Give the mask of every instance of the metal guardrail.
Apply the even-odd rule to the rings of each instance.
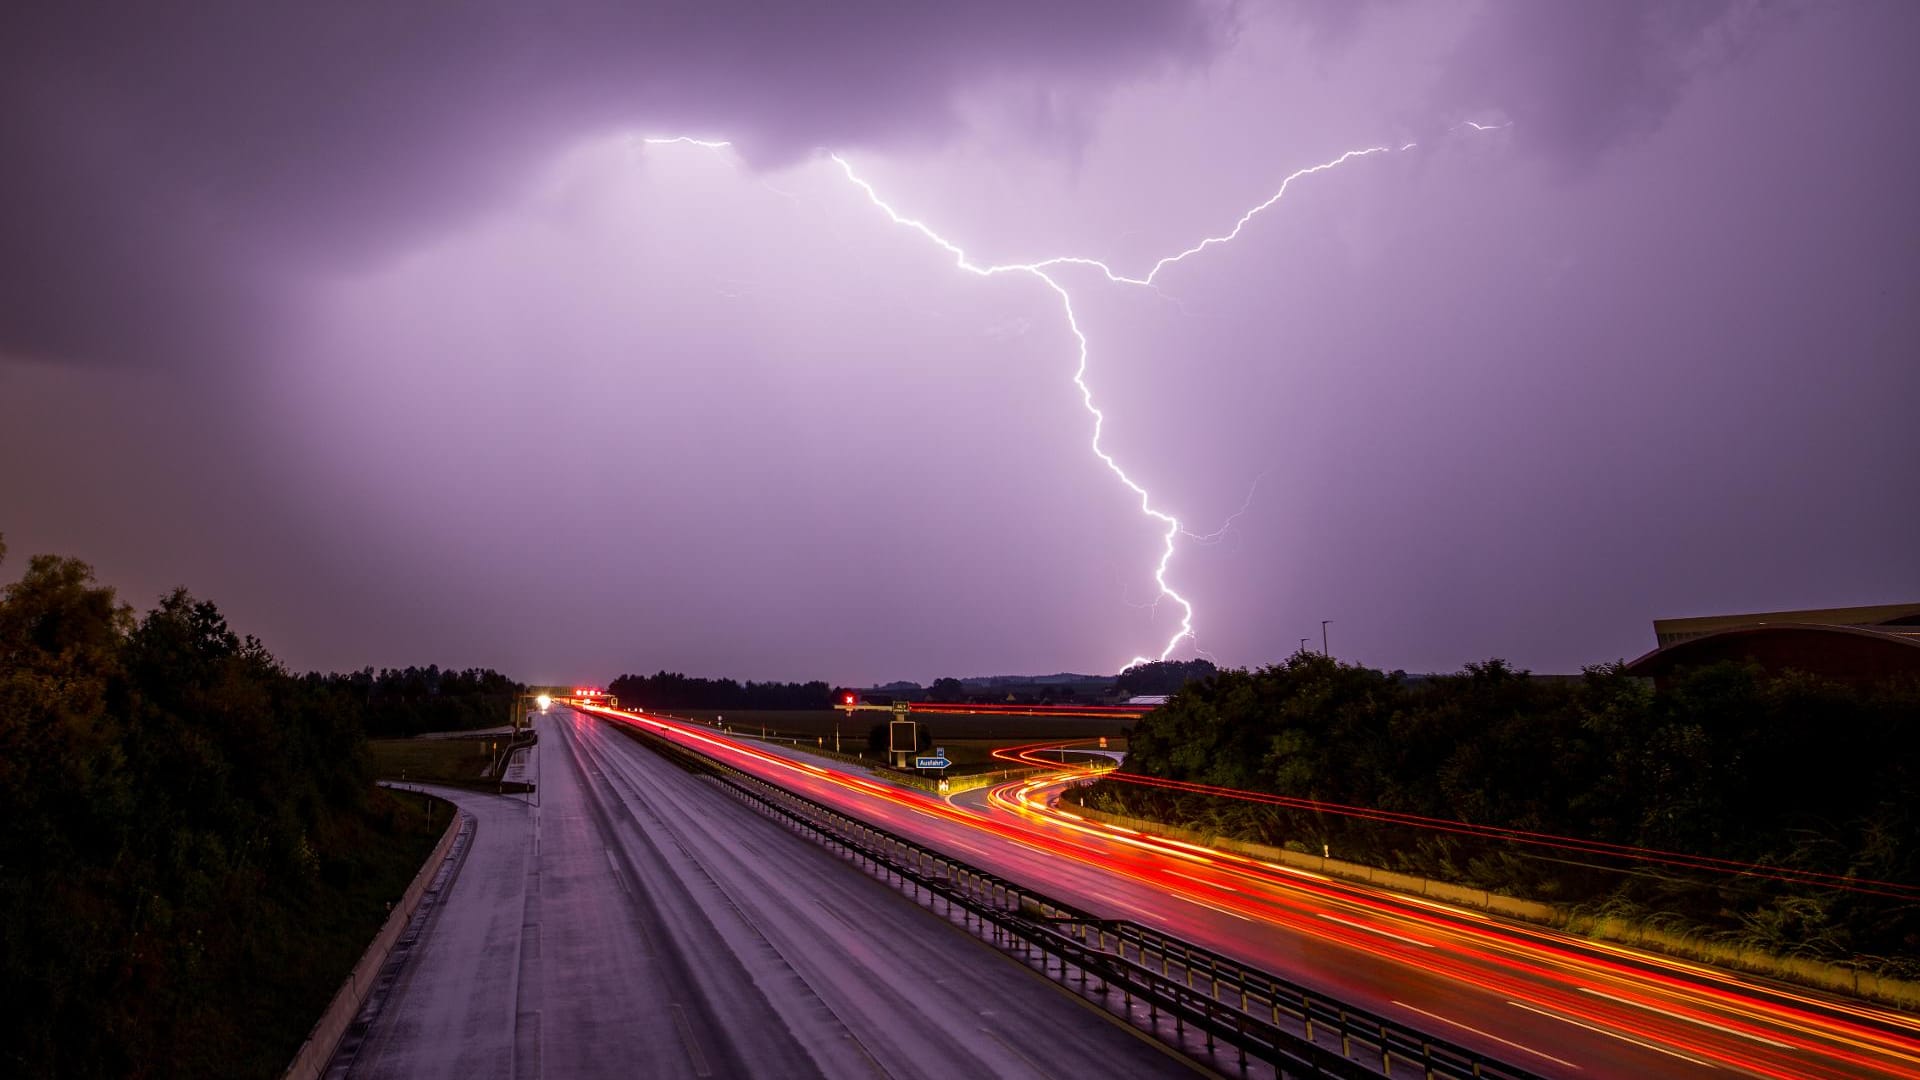
[[[940,793],[939,781],[944,778],[950,782],[946,793],[958,793],[1044,771],[1036,766],[1014,766],[983,772],[944,773],[938,777],[893,768],[882,758],[867,758],[858,753],[848,753],[825,748],[821,736],[764,728],[758,733],[750,726],[722,727],[724,733],[738,739],[790,745],[801,753],[866,769],[888,782],[932,793]],[[650,715],[705,725],[705,721],[668,712],[650,711]]]
[[[1279,1080],[1301,1077],[1538,1080],[1536,1075],[1132,921],[1103,919],[755,777],[649,732],[621,723],[620,730],[691,771],[710,776],[728,793],[789,828],[842,853],[867,870],[1036,970],[1155,1038],[1211,1067],[1250,1076],[1254,1068]]]

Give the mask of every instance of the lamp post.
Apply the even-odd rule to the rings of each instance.
[[[1304,636],[1299,639],[1299,652],[1304,655],[1307,651],[1307,646],[1310,638]]]
[[[1327,643],[1327,627],[1334,620],[1321,620],[1321,624],[1323,633],[1323,656],[1330,655]]]

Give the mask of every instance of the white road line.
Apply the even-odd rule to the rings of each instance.
[[[631,895],[631,891],[617,863],[613,850],[609,848],[604,850],[613,875],[623,892]]]
[[[1148,922],[1159,916],[1161,913],[1123,901],[1115,899],[1109,899],[1106,903],[1133,912]]]
[[[1255,921],[1250,917],[1230,909],[1190,895],[1176,893],[1172,894],[1190,903],[1232,916],[1243,921]]]
[[[1580,1069],[1581,1066],[1546,1053],[1470,1026],[1442,1015],[1433,1013],[1400,1001],[1394,1000],[1391,1004],[1505,1045],[1512,1047],[1573,1069]]]
[[[690,1025],[680,1004],[674,1003],[669,1006],[696,1077],[712,1077],[711,1070],[698,1046]]]
[[[999,1045],[1015,1058],[1026,1065],[1036,1077],[1049,1077],[1048,1072],[1012,1045],[991,1030],[981,1026],[978,1030]]]
[[[1639,1008],[1673,1019],[1684,1021],[1745,1038],[1781,1049],[1793,1049],[1790,1045],[1776,1040],[1702,1019],[1655,1008],[1650,1005],[1587,987],[1579,987],[1582,992]]]
[[[1598,1033],[1710,1069],[1719,1069],[1714,1064],[1655,1044],[1519,1002],[1508,1000],[1509,1005],[1578,1027]]]
[[[1213,881],[1174,871],[1165,871],[1170,875],[1225,891],[1236,893],[1240,891]]]
[[[1363,923],[1324,913],[1317,913],[1321,918],[1422,948],[1433,948],[1433,944],[1411,938]]]

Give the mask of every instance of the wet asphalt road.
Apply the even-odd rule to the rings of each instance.
[[[1189,1075],[1188,1067],[1048,982],[821,849],[793,835],[598,721],[558,707],[540,722],[541,741],[526,765],[538,798],[441,791],[478,820],[471,850],[346,1073],[356,1077],[765,1077]]]

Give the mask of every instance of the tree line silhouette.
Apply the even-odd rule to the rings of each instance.
[[[488,672],[431,675],[434,670],[294,676],[255,638],[234,632],[214,604],[177,589],[139,616],[79,560],[40,554],[0,594],[0,962],[8,1005],[0,1011],[0,1058],[13,1076],[258,1076],[279,1074],[418,868],[448,819],[373,786],[364,732],[370,721],[405,730],[431,719],[477,719],[471,701],[498,691],[505,680]]]
[[[624,674],[610,682],[606,689],[623,703],[642,708],[662,710],[804,710],[829,708],[835,701],[835,688],[823,681],[793,682],[739,682],[731,678],[711,679],[663,671],[651,676]]]
[[[1521,896],[1624,916],[1784,954],[1853,962],[1909,977],[1920,970],[1920,686],[1910,681],[1859,688],[1741,663],[1706,665],[1655,685],[1612,664],[1589,668],[1579,678],[1537,679],[1496,659],[1444,677],[1411,678],[1304,653],[1259,670],[1229,670],[1187,685],[1133,727],[1123,772],[1334,804],[1730,860],[1782,871],[1703,873],[1656,857],[1606,858],[1301,806],[1254,802],[1107,780],[1071,796],[1090,806]],[[1787,880],[1796,874],[1829,874],[1844,880],[1826,886]],[[1882,895],[1864,882],[1892,883],[1896,895]]]

